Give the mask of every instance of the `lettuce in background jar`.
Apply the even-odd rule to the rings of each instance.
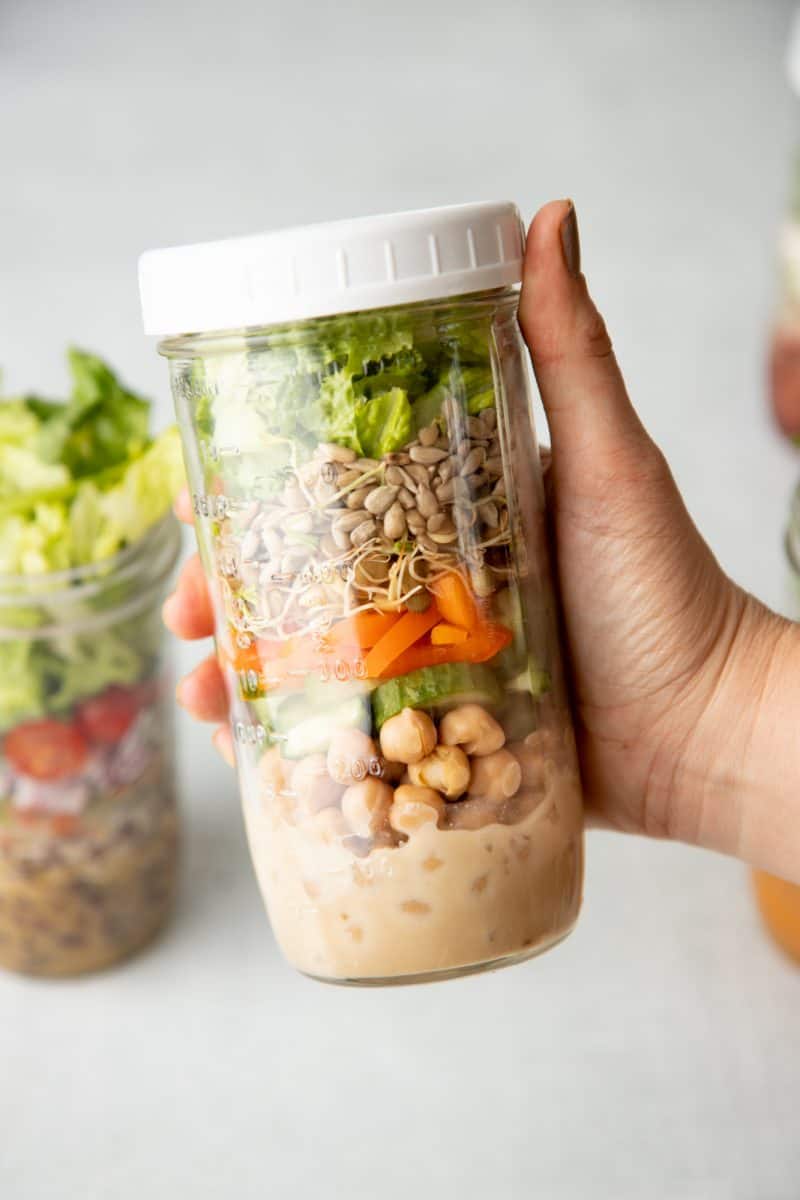
[[[217,648],[228,683],[240,784],[251,852],[278,942],[298,969],[323,980],[360,983],[412,982],[480,970],[529,957],[562,940],[578,917],[582,876],[581,786],[563,680],[527,368],[516,321],[522,250],[522,226],[515,206],[487,204],[378,217],[144,255],[140,271],[146,329],[163,336],[193,494],[198,542],[215,607]]]
[[[133,952],[152,937],[168,914],[174,890],[178,830],[173,775],[172,704],[159,607],[180,546],[180,534],[169,507],[183,475],[175,429],[151,439],[148,433],[149,404],[125,390],[99,359],[74,351],[70,357],[74,386],[68,405],[29,397],[0,404],[0,966],[36,975],[71,975],[105,966]]]

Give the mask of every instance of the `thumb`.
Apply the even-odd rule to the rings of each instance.
[[[553,450],[555,475],[563,480],[564,474],[583,473],[589,454],[594,474],[615,462],[626,448],[641,450],[643,441],[650,442],[629,400],[604,322],[591,300],[580,266],[579,234],[573,202],[555,201],[539,210],[528,233],[519,314],[520,324],[530,352],[537,381],[548,420]]]

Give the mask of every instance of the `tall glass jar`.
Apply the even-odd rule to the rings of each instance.
[[[171,515],[137,543],[111,559],[47,575],[0,576],[0,966],[35,975],[62,976],[94,970],[129,955],[153,937],[169,911],[174,892],[177,848],[177,822],[173,776],[172,699],[160,613],[165,586],[175,562],[180,540],[177,524]]]
[[[753,876],[759,910],[767,928],[777,943],[792,957],[800,963],[800,887],[757,870]],[[791,611],[800,620],[800,484],[793,496],[786,539]]]
[[[162,333],[185,449],[200,549],[215,606],[217,646],[228,684],[240,783],[252,857],[278,941],[291,962],[308,975],[337,982],[407,982],[474,971],[534,955],[562,939],[577,920],[582,880],[581,787],[563,679],[526,360],[516,322],[522,227],[513,205],[486,205],[369,219],[145,256],[141,268],[148,331]],[[177,332],[228,326],[231,332]]]

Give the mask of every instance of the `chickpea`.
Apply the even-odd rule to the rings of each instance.
[[[334,731],[327,754],[327,769],[331,777],[339,783],[346,786],[366,778],[370,771],[370,766],[377,758],[377,749],[373,740],[360,730],[351,728]]]
[[[440,741],[447,745],[460,745],[468,756],[483,756],[491,754],[501,749],[506,741],[503,729],[487,710],[477,704],[464,704],[453,709],[444,716],[440,724]]]
[[[285,769],[287,765],[281,758],[280,750],[277,745],[273,745],[263,753],[258,764],[258,773],[265,790],[276,793],[283,789],[285,782]]]
[[[500,801],[510,798],[519,790],[522,780],[522,773],[519,761],[506,749],[502,749],[491,754],[475,758],[471,762],[471,778],[468,792],[472,796],[482,796],[493,801]]]
[[[404,708],[401,712],[387,720],[381,729],[380,738],[382,752],[387,759],[408,764],[417,763],[430,754],[436,745],[437,738],[435,725],[427,714],[419,710]]]
[[[466,754],[456,746],[440,745],[435,747],[432,753],[418,763],[410,764],[408,772],[412,785],[433,788],[449,799],[455,799],[466,791],[470,782],[470,765]]]
[[[396,832],[410,836],[427,824],[437,825],[444,815],[446,807],[443,798],[432,788],[404,785],[396,789],[389,817],[390,824]]]
[[[359,837],[370,838],[385,826],[394,795],[393,789],[386,783],[376,778],[368,778],[347,788],[341,800],[342,811],[351,831]]]
[[[328,807],[316,813],[312,819],[315,831],[321,842],[328,845],[342,842],[349,832],[348,826],[339,808]]]
[[[331,778],[327,768],[325,756],[321,754],[314,754],[302,759],[294,766],[290,781],[291,790],[295,793],[295,806],[305,816],[310,817],[326,808],[338,806],[343,790],[341,785]]]
[[[514,755],[520,764],[523,787],[531,789],[542,789],[545,784],[545,759],[541,751],[528,743],[527,741],[511,744],[508,748]]]

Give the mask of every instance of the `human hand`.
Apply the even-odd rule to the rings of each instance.
[[[732,853],[788,875],[800,865],[800,818],[790,823],[793,836],[778,838],[763,814],[771,796],[763,778],[784,743],[770,737],[771,710],[754,702],[769,688],[780,660],[798,658],[797,633],[747,596],[725,576],[690,520],[664,459],[643,428],[630,403],[605,330],[580,273],[574,209],[566,202],[553,202],[539,212],[529,232],[520,313],[552,435],[551,517],[569,652],[579,751],[587,801],[595,818],[615,828],[682,839]],[[213,633],[213,613],[197,555],[187,563],[163,613],[167,624],[181,638],[205,638]],[[227,697],[217,658],[210,656],[179,684],[178,699],[196,717],[218,723],[227,717]],[[215,746],[233,764],[231,735],[223,723],[214,733]],[[177,506],[179,515],[190,522],[192,510],[186,495]]]
[[[631,405],[603,322],[590,297],[580,269],[577,226],[572,204],[554,201],[538,213],[529,232],[519,320],[531,355],[551,432],[550,513],[570,659],[577,737],[587,802],[603,822],[617,828],[688,841],[735,854],[787,874],[800,871],[800,814],[777,820],[775,782],[783,758],[783,788],[800,773],[800,755],[780,730],[792,730],[791,681],[800,678],[798,630],[770,613],[726,577],[690,519],[661,452],[648,436]]]

